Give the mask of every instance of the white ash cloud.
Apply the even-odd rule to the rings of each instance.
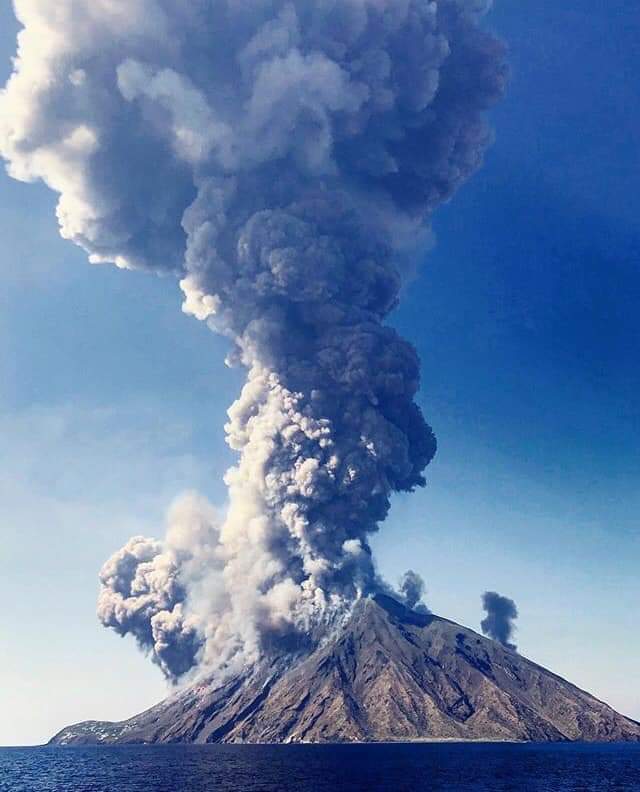
[[[170,677],[180,676],[189,664],[228,662],[257,655],[265,644],[314,629],[376,586],[368,538],[386,517],[393,491],[409,491],[425,483],[423,472],[436,451],[435,437],[414,400],[419,387],[419,362],[414,348],[383,322],[398,300],[400,243],[428,226],[430,216],[479,166],[490,136],[483,114],[502,94],[505,77],[503,46],[478,25],[488,3],[475,0],[271,0],[184,2],[173,0],[15,0],[16,13],[23,25],[14,72],[0,98],[0,151],[15,179],[42,180],[60,195],[57,213],[62,235],[86,249],[92,262],[175,274],[185,295],[183,309],[231,339],[230,361],[247,367],[247,384],[229,412],[228,441],[240,460],[227,474],[229,505],[211,565],[203,571],[196,554],[147,541],[129,543],[104,569],[100,617],[121,632],[132,632]]]
[[[481,628],[484,634],[507,647],[516,650],[516,646],[511,640],[515,631],[514,621],[518,616],[517,606],[514,601],[493,591],[486,591],[482,597],[483,607],[487,614],[481,623]]]

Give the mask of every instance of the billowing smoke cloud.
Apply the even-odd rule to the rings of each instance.
[[[223,564],[219,554],[219,534],[220,522],[216,513],[207,501],[196,493],[188,493],[175,501],[169,511],[166,537],[163,542],[139,536],[131,539],[105,563],[100,573],[101,588],[98,603],[98,617],[105,626],[112,628],[121,635],[133,634],[142,649],[147,652],[169,678],[175,679],[190,670],[196,662],[204,642],[202,620],[193,612],[187,615],[185,608],[188,592],[191,601],[197,595],[198,587],[217,582],[219,591],[207,589],[207,597],[213,604],[221,595],[221,575]]]
[[[492,591],[486,591],[482,597],[483,608],[488,613],[481,623],[481,628],[484,634],[507,647],[516,650],[516,645],[510,641],[515,630],[514,620],[518,617],[518,611],[515,602],[509,598]]]
[[[42,180],[60,195],[57,212],[62,236],[85,248],[92,262],[175,274],[184,294],[183,309],[231,339],[230,361],[247,367],[247,384],[229,412],[226,438],[240,460],[225,476],[229,491],[228,513],[199,564],[200,546],[133,539],[103,568],[100,617],[121,633],[132,633],[171,677],[181,675],[189,665],[249,660],[282,637],[301,636],[333,619],[376,585],[368,539],[388,514],[391,493],[420,487],[437,443],[414,400],[420,382],[416,350],[383,321],[399,300],[399,261],[426,226],[435,207],[448,200],[479,165],[490,135],[482,115],[502,94],[505,72],[503,46],[478,26],[489,0],[266,0],[191,2],[176,0],[14,0],[22,26],[14,72],[0,98],[0,151],[15,179]]]
[[[428,610],[422,601],[425,590],[425,584],[423,579],[419,574],[412,570],[408,570],[401,578],[399,587],[399,591],[407,607],[411,609],[419,609],[422,613]]]

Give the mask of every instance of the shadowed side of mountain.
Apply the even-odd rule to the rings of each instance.
[[[640,726],[578,688],[508,649],[444,618],[411,611],[389,597],[359,600],[346,626],[312,654],[294,664],[289,657],[265,664],[221,685],[208,681],[193,685],[142,714],[121,723],[89,722],[66,728],[51,740],[56,744],[187,742],[236,742],[261,743],[439,740],[584,741],[640,741]]]

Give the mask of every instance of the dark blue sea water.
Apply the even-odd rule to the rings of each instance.
[[[399,744],[387,745],[292,746],[153,746],[149,747],[0,749],[0,792],[214,792],[343,792],[419,792],[423,790],[471,790],[475,792],[554,792],[594,790],[598,792],[640,790],[640,745],[618,745]]]

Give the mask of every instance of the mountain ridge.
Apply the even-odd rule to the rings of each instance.
[[[275,658],[223,682],[207,679],[197,682],[135,717],[118,723],[91,721],[67,727],[52,738],[50,744],[68,745],[182,742],[211,743],[374,742],[436,740],[484,741],[640,741],[640,724],[620,714],[585,691],[513,651],[443,617],[411,611],[386,595],[358,600],[345,626],[309,655],[293,662],[289,656]]]

